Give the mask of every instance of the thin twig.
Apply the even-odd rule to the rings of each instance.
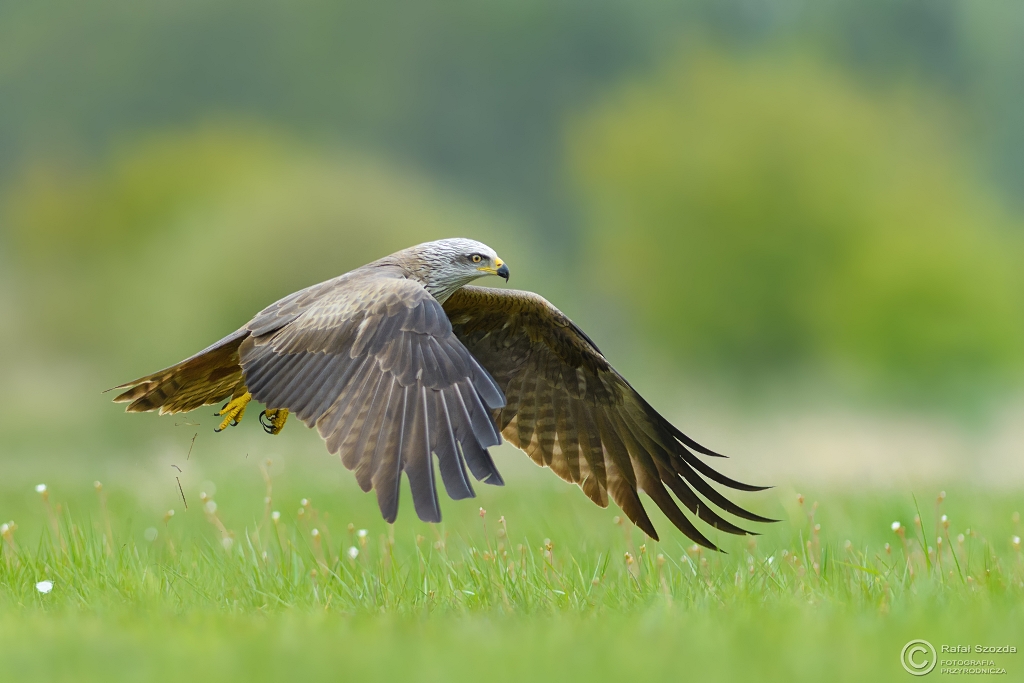
[[[186,510],[188,509],[187,502],[184,495],[180,480],[177,476],[176,478],[176,482],[177,481],[184,505]]]

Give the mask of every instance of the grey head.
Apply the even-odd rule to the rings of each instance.
[[[491,275],[502,277],[508,282],[509,270],[493,249],[478,241],[462,238],[450,238],[417,245],[396,253],[391,257],[409,273],[410,277],[422,283],[432,296],[442,303],[455,291],[478,278]]]

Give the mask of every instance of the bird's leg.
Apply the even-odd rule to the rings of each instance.
[[[289,415],[289,409],[266,409],[260,415],[260,421],[267,434],[275,435],[281,432]]]
[[[215,429],[215,432],[220,432],[229,426],[235,426],[242,420],[246,408],[252,397],[250,393],[247,392],[229,401],[218,413],[215,413],[216,416],[225,416],[219,427]]]

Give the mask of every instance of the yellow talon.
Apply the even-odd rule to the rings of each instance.
[[[289,409],[267,409],[261,413],[260,418],[261,423],[267,433],[273,435],[279,434],[282,430],[289,415]]]
[[[252,398],[251,393],[247,392],[246,393],[233,399],[224,406],[215,416],[225,416],[220,426],[214,431],[218,432],[222,431],[228,427],[237,425],[243,418],[247,405]]]

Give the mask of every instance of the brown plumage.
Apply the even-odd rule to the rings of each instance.
[[[716,548],[678,507],[669,490],[691,513],[722,532],[749,534],[724,518],[707,504],[751,521],[772,521],[742,509],[711,486],[707,480],[741,491],[762,490],[722,476],[696,455],[716,456],[663,419],[614,369],[584,332],[544,299],[532,293],[464,286],[484,274],[508,275],[508,270],[489,247],[469,240],[445,240],[408,249],[287,297],[261,312],[241,329],[177,365],[126,384],[115,401],[129,402],[128,412],[182,412],[249,393],[269,408],[286,408],[323,436],[329,451],[339,455],[365,492],[375,488],[382,515],[391,523],[396,519],[401,472],[408,477],[417,515],[426,522],[441,520],[432,454],[446,490],[454,500],[474,496],[466,469],[484,483],[503,484],[487,449],[505,439],[567,481],[578,484],[592,501],[606,507],[609,496],[649,537],[659,538],[637,494],[643,490],[681,531],[700,545]]]

